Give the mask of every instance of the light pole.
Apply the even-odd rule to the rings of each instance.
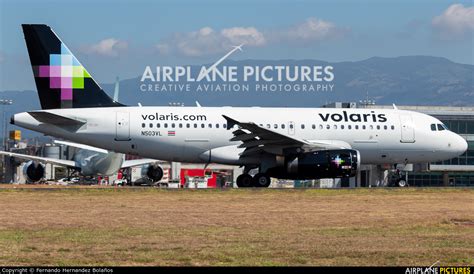
[[[13,100],[9,99],[0,99],[0,105],[2,105],[2,131],[3,135],[2,150],[6,151],[6,138],[7,134],[6,132],[5,113],[5,105],[11,105],[13,104]],[[4,155],[3,159],[2,170],[2,182],[6,181],[5,180],[6,164],[6,160],[5,162],[6,157]]]
[[[13,100],[9,99],[0,99],[0,105],[2,105],[2,129],[3,137],[2,148],[5,152],[6,148],[6,144],[7,134],[6,130],[7,126],[5,120],[5,105],[11,105],[13,104]]]

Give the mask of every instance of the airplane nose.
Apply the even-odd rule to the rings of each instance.
[[[459,155],[463,154],[468,148],[468,144],[466,140],[462,137],[458,135],[457,134],[457,139],[455,143],[453,148],[458,154]]]

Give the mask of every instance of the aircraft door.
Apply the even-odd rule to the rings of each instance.
[[[128,112],[116,112],[116,135],[115,140],[118,141],[130,141],[130,117]]]
[[[295,125],[293,121],[289,121],[288,124],[288,134],[290,135],[294,135],[295,133]]]
[[[401,135],[401,140],[399,140],[403,143],[414,143],[415,141],[415,131],[414,126],[411,115],[407,114],[402,114],[400,115]]]

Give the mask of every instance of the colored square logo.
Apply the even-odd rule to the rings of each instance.
[[[75,89],[83,89],[84,87],[84,78],[82,77],[73,77],[72,80],[72,87]]]
[[[61,67],[59,66],[50,66],[49,69],[50,69],[49,73],[49,77],[61,77]]]
[[[61,66],[61,55],[59,54],[50,54],[50,66]]]
[[[68,89],[72,88],[72,78],[68,77],[61,77],[61,88],[70,88]]]
[[[52,77],[48,78],[50,79],[50,88],[61,88],[61,78],[59,77]]]
[[[66,44],[61,43],[61,54],[63,54],[72,55],[72,54],[69,50],[65,45]]]
[[[61,68],[61,77],[72,77],[73,75],[73,68],[72,66],[68,66],[62,65]]]
[[[39,77],[49,77],[50,71],[50,67],[48,66],[39,66]]]
[[[63,55],[65,54],[61,55],[61,66],[72,66],[73,64],[73,60],[72,62],[73,58],[72,55]]]
[[[64,100],[72,100],[73,98],[73,93],[72,89],[62,89],[61,92],[61,98],[62,102]]]
[[[73,77],[82,77],[80,78],[84,77],[83,67],[81,66],[73,66]]]

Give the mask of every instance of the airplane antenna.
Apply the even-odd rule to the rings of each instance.
[[[397,107],[394,103],[392,104],[394,109],[397,110],[399,109]]]

